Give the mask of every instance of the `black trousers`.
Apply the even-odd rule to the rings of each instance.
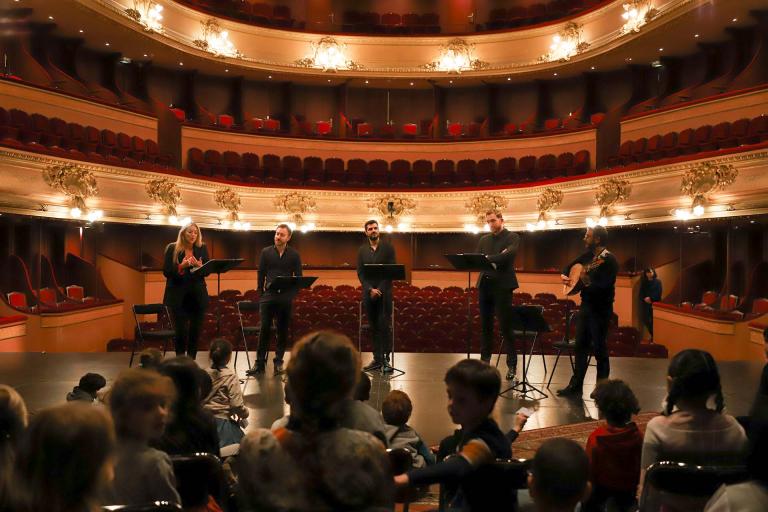
[[[277,331],[277,343],[274,359],[275,363],[282,363],[287,344],[289,326],[292,308],[292,300],[285,298],[277,298],[260,302],[260,315],[261,327],[257,352],[257,361],[262,364],[266,362],[270,339],[271,339],[273,321],[275,322]]]
[[[172,318],[175,330],[175,347],[177,356],[183,355],[187,355],[195,359],[199,340],[207,304],[201,304],[195,293],[186,293],[183,297],[181,301],[177,306],[169,308]]]
[[[512,289],[503,289],[496,286],[491,282],[484,280],[479,284],[479,305],[481,324],[481,358],[486,361],[490,361],[493,350],[494,315],[498,316],[501,333],[504,339],[504,346],[506,350],[506,358],[507,368],[516,369],[517,359],[513,326]]]
[[[641,305],[642,317],[642,321],[644,325],[647,329],[649,333],[651,338],[653,338],[653,306],[643,301]]]
[[[575,348],[575,370],[570,382],[570,386],[581,388],[588,366],[588,359],[590,352],[594,354],[597,366],[597,380],[609,378],[610,365],[606,339],[612,313],[610,308],[597,308],[590,304],[582,302],[577,318]]]
[[[363,304],[368,320],[372,337],[374,361],[381,363],[384,362],[385,355],[391,354],[392,348],[391,326],[392,304],[391,296],[385,293],[384,296],[373,299],[368,295],[363,298]]]

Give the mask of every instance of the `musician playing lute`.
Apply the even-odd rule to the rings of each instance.
[[[598,381],[609,377],[610,365],[606,339],[612,315],[618,264],[614,255],[607,250],[608,233],[605,227],[598,225],[587,229],[584,239],[587,251],[566,266],[562,271],[561,279],[566,287],[580,285],[581,304],[576,321],[575,354],[575,366],[574,373],[567,387],[558,390],[557,395],[581,398],[584,378],[588,367],[588,357],[591,348],[596,360]],[[579,283],[573,283],[572,270],[577,264],[582,267],[578,277]]]

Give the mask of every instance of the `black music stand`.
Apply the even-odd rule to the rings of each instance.
[[[488,259],[486,255],[478,253],[460,253],[458,254],[445,254],[444,256],[453,266],[456,270],[467,271],[468,276],[467,295],[467,332],[466,336],[467,358],[470,358],[471,350],[472,329],[471,300],[471,275],[473,271],[493,271],[495,270],[492,264]]]
[[[363,269],[363,276],[366,280],[377,281],[400,281],[405,280],[405,265],[401,264],[364,264]],[[387,379],[392,379],[404,375],[405,371],[397,368],[395,365],[395,350],[394,341],[395,337],[394,322],[390,325],[392,341],[392,353],[391,351],[392,362],[391,367],[393,371],[391,376]],[[382,296],[381,306],[383,319],[385,316],[385,303]],[[392,306],[392,314],[394,319],[394,293],[392,292],[391,302]],[[384,376],[385,365],[382,365],[380,371],[382,376]]]
[[[515,332],[522,331],[523,347],[522,351],[523,361],[523,376],[520,382],[502,391],[498,396],[502,396],[511,391],[518,391],[521,398],[528,398],[529,393],[537,393],[541,395],[538,399],[531,395],[530,399],[535,400],[540,400],[548,397],[548,395],[534,386],[528,383],[527,377],[528,367],[530,363],[526,364],[526,359],[525,340],[528,333],[533,333],[532,347],[534,346],[539,333],[544,332],[548,332],[551,330],[547,322],[543,317],[541,307],[536,305],[513,306],[512,328]],[[502,344],[512,342],[514,341],[505,339]]]
[[[193,268],[190,272],[194,274],[199,274],[205,277],[211,274],[217,274],[217,297],[220,293],[220,275],[227,272],[237,266],[245,260],[241,258],[236,258],[234,259],[211,259],[201,266]]]

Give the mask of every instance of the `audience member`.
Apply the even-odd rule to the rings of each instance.
[[[216,422],[220,445],[221,447],[240,443],[244,434],[241,426],[246,427],[249,410],[245,407],[243,395],[239,380],[235,372],[226,366],[231,358],[233,347],[228,340],[220,338],[212,341],[210,349],[211,368],[206,370],[212,381],[212,389],[204,401],[204,407],[213,413]]]
[[[435,464],[435,457],[417,432],[407,424],[412,412],[413,407],[410,398],[405,392],[398,390],[392,390],[384,399],[382,403],[382,413],[386,426],[385,432],[389,448],[394,449],[403,448],[411,453],[413,460],[412,467],[417,468]]]
[[[762,512],[768,509],[768,407],[764,403],[757,409],[753,410],[749,452],[747,458],[747,468],[750,475],[750,480],[746,482],[732,485],[722,486],[709,502],[706,507],[705,512]]]
[[[371,406],[367,401],[370,397],[370,379],[366,373],[361,371],[358,382],[356,385],[352,396],[344,400],[341,405],[341,409],[339,421],[339,426],[346,428],[370,433],[376,437],[387,447],[386,427],[385,423],[380,412]]]
[[[660,279],[658,279],[656,271],[652,268],[646,268],[641,276],[641,280],[639,296],[640,300],[642,322],[648,331],[651,341],[653,341],[653,303],[661,301],[662,296],[662,284]]]
[[[18,512],[99,512],[98,496],[113,478],[112,460],[115,446],[115,436],[112,421],[105,409],[75,403],[62,405],[43,410],[32,416],[28,430],[19,449],[17,461],[17,479],[14,489],[16,495],[13,509]]]
[[[111,488],[105,493],[103,502],[107,504],[140,505],[156,501],[166,501],[181,504],[170,459],[166,453],[150,447],[149,442],[161,438],[168,420],[168,416],[174,393],[173,383],[170,379],[152,370],[129,369],[121,373],[112,387],[109,406],[114,420],[117,437],[114,478]]]
[[[337,333],[321,331],[306,335],[294,346],[287,370],[291,411],[288,426],[272,432],[260,428],[249,432],[242,441],[237,465],[241,491],[247,506],[255,510],[370,511],[391,510],[393,495],[387,457],[383,445],[367,432],[338,427],[347,400],[351,400],[360,371],[360,355],[347,337]]]
[[[672,461],[703,465],[722,465],[743,463],[747,442],[745,431],[733,416],[723,413],[724,404],[718,368],[712,356],[707,352],[695,349],[687,349],[676,354],[669,364],[667,380],[668,393],[662,415],[654,418],[647,424],[644,438],[641,461],[641,485],[644,478],[645,469],[659,461]],[[662,502],[668,510],[688,510],[695,505],[701,506],[697,500],[675,494],[657,492],[653,489],[648,489],[645,499],[648,503]]]
[[[633,509],[640,475],[640,464],[643,442],[643,434],[631,419],[640,410],[638,400],[627,384],[620,380],[608,380],[600,382],[592,395],[601,416],[606,422],[591,433],[587,442],[586,451],[590,464],[590,481],[592,485],[591,498],[585,503],[584,511],[604,511],[607,503],[612,503],[611,510],[626,511]]]
[[[20,442],[28,423],[28,415],[25,402],[14,388],[6,385],[0,385],[0,503],[7,503],[10,498],[11,481],[14,471],[16,455]]]
[[[184,455],[194,453],[209,453],[220,456],[219,443],[216,423],[212,413],[203,408],[201,397],[210,392],[211,386],[210,379],[205,371],[199,368],[193,359],[187,356],[178,356],[164,362],[161,366],[160,373],[171,378],[176,388],[176,398],[172,408],[171,418],[161,439],[150,441],[150,445],[171,455]]]
[[[146,348],[139,353],[139,367],[143,369],[151,369],[158,370],[163,361],[164,357],[162,351],[155,348]]]
[[[287,426],[290,416],[289,412],[273,422],[270,428],[271,431],[275,431],[279,429]],[[290,407],[291,402],[289,390],[289,385],[287,381],[284,385],[284,403]]]
[[[80,380],[78,385],[74,387],[72,391],[67,394],[66,399],[68,402],[77,401],[82,401],[92,403],[97,400],[99,390],[100,390],[106,386],[106,380],[102,375],[95,373],[86,373]]]
[[[528,478],[528,488],[537,512],[573,512],[577,504],[586,500],[589,495],[591,486],[588,480],[589,468],[589,461],[582,447],[572,440],[560,438],[546,440],[538,449],[532,462]]]
[[[449,457],[434,465],[412,470],[395,478],[395,484],[419,486],[436,483],[458,482],[458,486],[450,492],[449,507],[453,510],[491,510],[507,500],[509,489],[490,486],[480,478],[472,478],[481,468],[499,458],[508,459],[512,456],[509,440],[491,417],[501,385],[500,375],[495,368],[479,360],[465,359],[450,368],[445,376],[448,398],[448,411],[453,422],[461,426],[455,456]],[[509,507],[514,507],[515,503],[509,503]]]

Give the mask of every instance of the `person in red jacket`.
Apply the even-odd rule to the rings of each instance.
[[[608,501],[613,503],[611,510],[629,511],[633,509],[640,476],[640,465],[643,441],[643,433],[632,420],[633,415],[639,413],[639,404],[637,398],[627,384],[620,380],[605,380],[598,385],[592,395],[601,416],[607,422],[591,433],[586,446],[586,452],[590,462],[590,479],[594,491],[582,510],[589,511],[603,510]]]

